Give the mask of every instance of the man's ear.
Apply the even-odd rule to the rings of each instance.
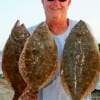
[[[44,3],[44,0],[41,0],[42,4]]]
[[[69,6],[71,4],[71,0],[69,0],[68,3]]]

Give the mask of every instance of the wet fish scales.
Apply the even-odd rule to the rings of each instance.
[[[31,86],[31,87],[34,92],[32,93],[37,93],[37,91],[38,91],[45,86],[51,81],[55,74],[57,70],[57,48],[55,42],[52,37],[50,32],[46,24],[44,23],[43,23],[39,25],[32,35],[33,36],[30,36],[26,42],[23,50],[20,57],[19,64],[19,68],[20,72],[23,77],[23,78],[28,85]]]
[[[17,21],[16,22],[13,28],[12,29],[11,33],[7,41],[3,50],[2,63],[2,67],[3,73],[5,77],[11,86],[15,93],[14,96],[13,100],[18,100],[18,98],[21,94],[24,89],[25,89],[26,85],[26,84],[22,78],[19,72],[18,65],[19,57],[22,51],[24,44],[26,40],[29,36],[29,34],[25,26],[24,25],[24,24],[19,25],[20,21],[19,20]]]
[[[70,94],[72,98],[72,100],[79,100],[84,99],[82,98],[90,94],[95,87],[96,83],[97,83],[99,70],[100,66],[100,59],[99,50],[97,45],[92,35],[88,29],[86,23],[83,21],[79,21],[72,30],[70,34],[66,40],[66,42],[64,48],[62,60],[61,69],[61,77],[63,86],[66,92]]]

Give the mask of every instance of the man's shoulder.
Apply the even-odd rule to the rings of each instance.
[[[86,21],[82,19],[78,20],[74,20],[70,19],[71,26],[73,27],[78,23],[81,21],[83,21],[87,26],[89,30],[93,30],[91,29],[91,25]]]
[[[28,31],[31,35],[32,34],[34,30],[35,30],[38,25],[34,25],[30,27],[28,27]]]
[[[41,22],[37,24],[29,27],[27,28],[29,33],[30,33],[30,36],[38,26],[39,25],[43,22]]]

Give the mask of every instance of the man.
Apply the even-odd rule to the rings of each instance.
[[[71,30],[77,22],[72,20],[67,17],[68,10],[71,3],[71,0],[41,0],[42,2],[45,13],[46,19],[45,21],[49,28],[49,29],[53,35],[57,45],[58,49],[58,57],[59,61],[58,72],[53,80],[50,84],[42,89],[39,94],[39,99],[42,100],[70,100],[70,98],[65,92],[62,86],[60,78],[60,63],[63,49],[65,41],[69,34]],[[33,31],[33,27],[32,27],[29,30],[31,34]],[[92,100],[89,97],[85,100]]]

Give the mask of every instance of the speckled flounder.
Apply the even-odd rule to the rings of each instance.
[[[15,24],[8,39],[6,43],[3,51],[2,64],[2,69],[5,77],[10,84],[13,89],[15,93],[13,100],[18,100],[18,96],[19,97],[26,86],[26,84],[22,78],[19,72],[18,65],[19,57],[21,53],[25,42],[27,38],[28,36],[29,38],[29,34],[27,30],[24,25],[25,24],[22,24],[20,25],[19,19]]]
[[[96,83],[98,79],[98,74],[100,66],[100,58],[98,46],[95,41],[94,38],[88,29],[88,28],[85,22],[81,20],[74,26],[74,27],[71,32],[67,39],[66,39],[64,48],[62,60],[61,65],[61,78],[63,86],[66,92],[69,93],[72,99],[73,100],[83,100],[83,98],[91,93],[91,92],[95,87]]]
[[[27,86],[22,94],[19,98],[18,100],[39,100],[38,95],[38,93],[34,93],[31,87]]]
[[[32,36],[30,36],[26,42],[23,50],[20,57],[19,62],[19,69],[22,76],[25,81],[28,85],[32,87],[33,94],[34,93],[35,93],[49,83],[50,81],[54,76],[56,72],[57,68],[57,57],[58,59],[57,54],[57,48],[54,40],[46,24],[47,23],[43,23],[39,25],[33,33]]]

